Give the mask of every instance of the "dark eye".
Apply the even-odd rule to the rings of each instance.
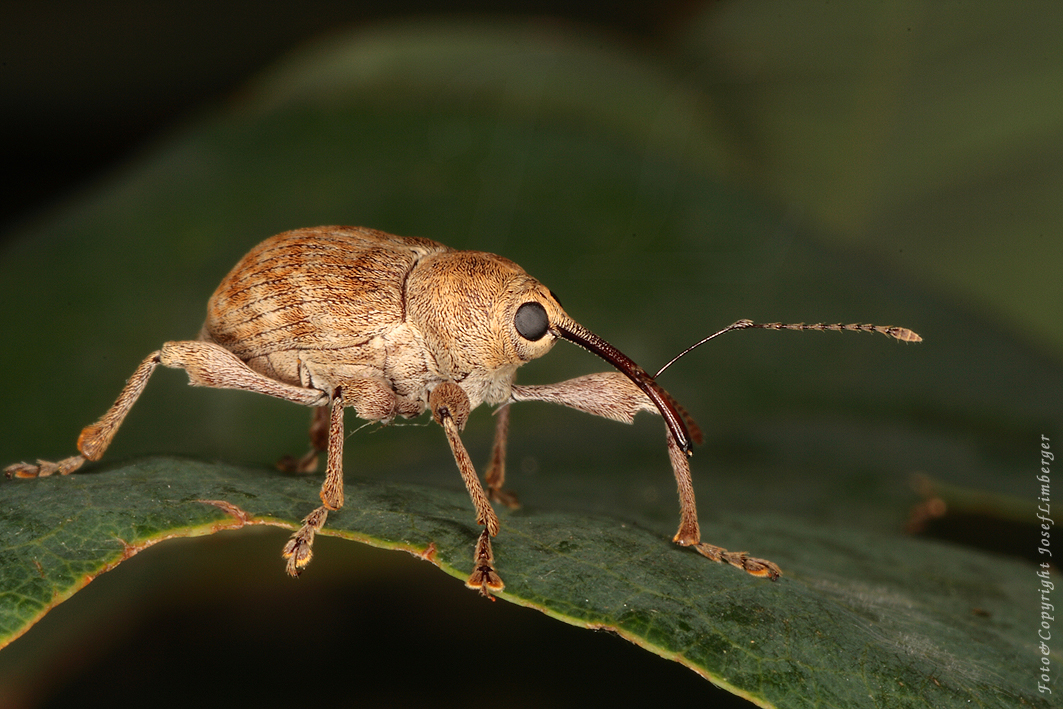
[[[549,320],[545,309],[539,302],[528,302],[521,305],[515,313],[514,324],[517,331],[521,336],[530,341],[537,341],[546,335],[549,328]]]

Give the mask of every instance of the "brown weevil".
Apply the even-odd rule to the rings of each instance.
[[[701,542],[688,458],[701,435],[693,420],[644,369],[568,316],[551,291],[506,258],[483,252],[455,250],[427,239],[395,236],[366,228],[335,226],[294,230],[271,237],[252,249],[223,280],[208,303],[207,318],[197,340],[167,342],[146,357],[134,372],[111,409],[79,434],[78,454],[57,462],[17,463],[4,469],[9,478],[73,473],[87,461],[100,459],[157,365],[186,370],[192,385],[257,392],[315,408],[310,429],[311,450],[300,459],[285,459],[288,469],[309,472],[316,468],[320,450],[328,453],[320,506],[308,515],[283,548],[288,573],[296,577],[311,559],[313,539],[330,514],[343,506],[344,408],[352,407],[359,418],[386,424],[398,417],[415,418],[427,409],[444,430],[483,529],[475,546],[475,567],[466,585],[488,596],[504,587],[494,568],[491,540],[500,530],[491,500],[513,506],[516,499],[502,488],[510,402],[548,401],[628,424],[640,410],[659,414],[665,421],[669,456],[678,485],[682,517],[674,541],[718,562],[726,562],[757,576],[777,579],[781,571],[774,563]],[[547,353],[559,338],[573,342],[609,362],[617,371],[587,375],[552,385],[515,385],[516,368]],[[459,435],[471,411],[483,403],[499,407],[492,458],[482,486]],[[715,334],[747,327],[874,330],[907,341],[919,340],[909,329],[858,325],[804,325],[758,324],[743,320]]]

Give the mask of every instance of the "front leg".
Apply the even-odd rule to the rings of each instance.
[[[603,372],[583,376],[553,384],[541,385],[513,385],[511,389],[512,401],[540,401],[558,404],[604,418],[625,423],[632,423],[636,414],[641,410],[659,414],[657,408],[629,378],[618,372]]]
[[[506,403],[496,413],[497,420],[491,458],[485,477],[488,495],[491,501],[500,503],[511,509],[516,509],[521,506],[515,494],[508,490],[504,489],[506,453],[509,425],[510,406]]]
[[[667,434],[669,456],[677,482],[681,506],[681,519],[679,528],[673,541],[681,546],[691,546],[702,555],[716,562],[727,563],[758,577],[767,577],[774,581],[781,575],[781,571],[777,565],[767,560],[751,557],[745,552],[730,552],[723,548],[701,541],[695,500],[689,464],[689,457],[682,451],[669,430]]]
[[[604,418],[625,423],[632,423],[636,414],[644,410],[659,416],[660,411],[641,390],[626,376],[619,372],[601,372],[578,377],[555,384],[541,385],[513,385],[511,391],[512,401],[541,401],[558,404]],[[693,418],[676,402],[671,402],[686,424],[693,442],[700,444],[703,440],[702,433]],[[662,395],[671,400],[671,396],[662,390]]]
[[[504,585],[493,566],[493,554],[490,537],[497,535],[500,525],[497,517],[481,484],[468,454],[458,434],[463,428],[470,412],[469,399],[463,390],[452,382],[443,382],[432,391],[429,398],[433,419],[443,427],[463,480],[469,493],[477,513],[477,524],[485,527],[476,545],[474,570],[465,584],[470,588],[479,590],[482,595],[490,597],[492,592],[502,591]]]
[[[542,401],[559,404],[601,417],[630,424],[640,410],[660,415],[659,410],[627,377],[617,371],[587,375],[556,384],[527,386],[517,385],[512,386],[512,400],[517,401]],[[681,546],[690,546],[707,558],[738,567],[755,576],[777,579],[781,573],[778,566],[769,561],[748,556],[747,552],[729,552],[725,549],[701,541],[688,455],[682,451],[669,430],[668,435],[669,457],[677,483],[681,509],[681,522],[673,541]],[[701,433],[692,419],[682,408],[677,406],[696,442],[701,442]]]

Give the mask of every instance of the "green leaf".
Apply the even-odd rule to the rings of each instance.
[[[862,703],[1003,706],[1025,701],[1034,706],[1048,706],[1031,692],[1023,657],[1029,637],[1019,609],[1032,602],[1027,568],[1021,564],[937,544],[817,526],[804,521],[754,513],[704,526],[706,539],[755,539],[759,550],[781,563],[787,575],[777,583],[759,581],[670,544],[667,535],[611,517],[565,514],[532,509],[503,515],[503,527],[495,546],[497,566],[508,585],[500,598],[535,608],[573,625],[610,630],[653,652],[682,663],[719,685],[762,706],[848,706]],[[277,472],[167,458],[154,458],[68,477],[0,484],[0,642],[7,644],[56,603],[138,551],[167,538],[199,535],[258,523],[297,528],[300,514],[315,505],[319,476],[288,476]],[[470,572],[477,528],[464,492],[348,478],[345,509],[332,515],[324,533],[422,556],[453,576],[465,578]],[[309,568],[337,562],[323,555]]]

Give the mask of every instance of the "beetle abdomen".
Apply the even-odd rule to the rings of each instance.
[[[427,254],[451,249],[426,239],[400,237],[369,229],[354,227],[322,227],[285,232],[266,240],[250,251],[221,282],[208,304],[204,334],[268,376],[298,384],[298,354],[328,350],[334,358],[357,360],[369,342],[405,320],[404,288],[407,276],[414,263]],[[351,350],[350,357],[344,357],[344,350]]]

